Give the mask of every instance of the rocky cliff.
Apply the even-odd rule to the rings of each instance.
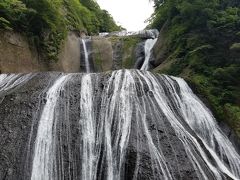
[[[52,71],[75,72],[80,72],[80,47],[79,38],[74,32],[70,32],[64,43],[63,43],[61,47],[61,51],[59,55],[59,61],[52,61],[44,60],[38,50],[36,46],[25,36],[21,34],[14,32],[9,31],[5,31],[0,33],[0,51],[1,55],[0,60],[0,73],[26,73],[31,72]]]
[[[43,58],[40,52],[34,44],[24,35],[10,31],[3,31],[0,35],[0,51],[2,55],[0,58],[0,72],[5,73],[19,73],[36,72],[51,71],[74,72],[82,72],[81,65],[84,69],[83,58],[83,55],[81,58],[81,51],[83,54],[83,49],[81,45],[81,39],[78,32],[69,32],[67,38],[61,46],[57,61],[49,60]],[[101,72],[126,68],[133,68],[138,58],[142,59],[141,63],[143,63],[144,57],[144,42],[147,37],[131,36],[114,36],[104,37],[94,36],[90,37],[89,52],[88,52],[94,67],[94,72]],[[142,43],[140,47],[137,44]]]

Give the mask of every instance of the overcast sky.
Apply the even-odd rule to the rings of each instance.
[[[134,31],[141,30],[145,28],[147,24],[143,22],[150,17],[153,12],[153,7],[152,3],[149,2],[149,0],[97,0],[97,1],[101,8],[107,10],[113,17],[117,23],[117,24],[122,26],[125,28],[129,31]]]

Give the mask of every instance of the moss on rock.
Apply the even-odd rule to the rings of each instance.
[[[231,45],[230,50],[235,51],[239,51],[240,53],[240,43],[235,43]]]

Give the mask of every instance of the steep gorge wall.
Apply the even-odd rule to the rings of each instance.
[[[61,51],[59,55],[59,59],[57,62],[53,61],[44,60],[41,56],[36,47],[30,43],[26,36],[23,35],[16,32],[5,31],[0,33],[0,73],[23,73],[49,71],[77,72],[81,71],[80,70],[80,53],[79,38],[76,33],[70,32],[62,46]]]
[[[21,72],[25,73],[28,72],[32,72],[45,70],[48,68],[41,61],[41,59],[35,47],[30,45],[26,37],[18,33],[12,32],[0,32],[0,55],[1,53],[0,60],[0,72],[3,73],[16,73]]]
[[[62,47],[61,51],[59,55],[59,60],[56,62],[52,62],[50,65],[50,70],[55,71],[59,71],[71,73],[76,72],[80,72],[80,57],[81,59],[80,52],[80,42],[78,34],[77,34],[73,32],[69,32],[67,37]]]
[[[62,46],[60,52],[58,56],[58,61],[44,60],[41,55],[33,44],[31,44],[28,38],[20,33],[8,31],[0,32],[0,51],[1,55],[0,60],[0,73],[28,73],[33,72],[56,71],[66,72],[68,73],[81,72],[81,59],[81,53],[80,38],[78,33],[74,32],[69,32],[67,37]],[[92,36],[91,39],[91,50],[88,52],[92,59],[95,72],[102,72],[111,70],[124,69],[130,69],[134,67],[138,54],[137,50],[138,44],[146,40],[135,36],[129,37],[104,37]]]
[[[92,38],[93,48],[92,53],[93,51],[93,60],[97,71],[99,72],[111,70],[125,69],[129,69],[134,68],[137,58],[137,52],[138,44],[146,40],[136,36],[127,36],[119,37],[115,36],[111,36],[109,37],[94,37]]]
[[[111,70],[113,66],[113,50],[111,42],[109,41],[105,38],[93,37],[92,40],[92,48],[93,60],[95,71],[100,72]]]

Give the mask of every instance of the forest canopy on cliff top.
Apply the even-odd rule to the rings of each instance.
[[[207,99],[218,120],[222,120],[226,122],[237,132],[240,138],[240,0],[154,0],[155,4],[155,11],[150,21],[150,28],[162,29],[163,42],[165,49],[164,65],[159,65],[154,71],[183,77],[189,81],[202,97]]]
[[[56,59],[61,43],[64,39],[66,37],[67,31],[72,30],[84,31],[90,34],[95,34],[99,32],[108,32],[120,30],[121,26],[117,26],[111,15],[105,10],[102,10],[97,3],[93,0],[0,0],[0,29],[17,31],[22,33],[26,33],[27,36],[32,38],[37,45],[41,47],[46,54],[48,59]]]

